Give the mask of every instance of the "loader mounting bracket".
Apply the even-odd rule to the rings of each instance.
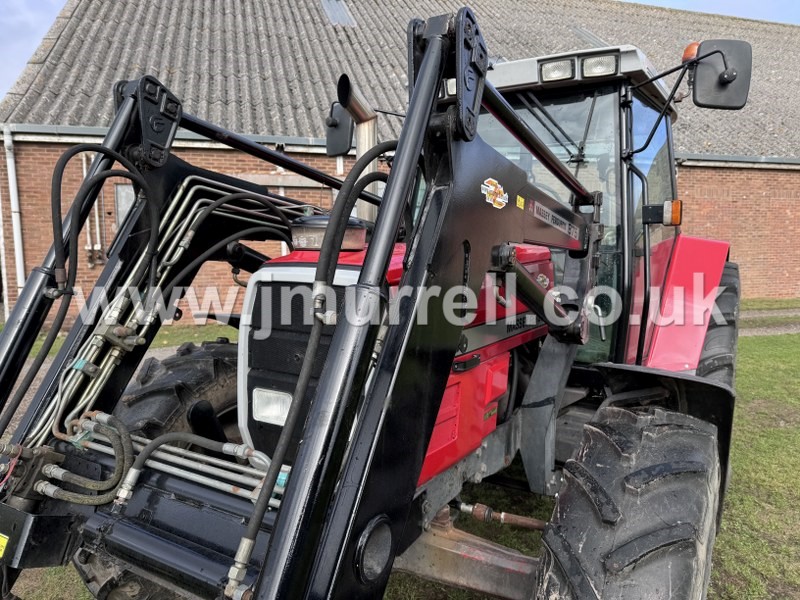
[[[151,76],[146,76],[138,80],[118,82],[115,87],[118,108],[125,97],[136,97],[139,126],[135,138],[139,142],[132,150],[131,158],[137,163],[148,168],[162,168],[166,163],[183,114],[182,105],[179,99],[157,79]]]
[[[467,141],[473,140],[477,132],[477,126],[486,75],[488,67],[488,53],[486,45],[478,26],[475,16],[468,8],[461,8],[457,14],[455,27],[456,39],[455,53],[456,71],[455,77],[456,83],[457,130],[460,137]]]

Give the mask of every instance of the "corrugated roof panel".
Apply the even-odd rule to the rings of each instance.
[[[376,108],[404,113],[408,97],[406,71],[406,25],[412,17],[426,17],[459,9],[462,0],[137,0],[70,0],[13,88],[0,105],[0,122],[45,125],[103,126],[110,122],[112,108],[111,89],[115,80],[136,78],[152,72],[184,100],[186,110],[241,133],[295,137],[324,137],[324,124],[339,74],[348,73]],[[613,45],[629,43],[639,46],[659,69],[676,65],[688,41],[732,37],[748,40],[753,46],[754,63],[753,82],[748,106],[738,112],[701,110],[686,102],[681,104],[675,139],[678,152],[800,158],[800,136],[795,135],[795,91],[800,88],[800,44],[788,43],[800,36],[800,27],[605,0],[539,0],[535,3],[521,3],[517,0],[471,0],[491,53],[511,60],[597,46],[600,41]],[[380,137],[385,140],[398,136],[401,119],[380,116]]]

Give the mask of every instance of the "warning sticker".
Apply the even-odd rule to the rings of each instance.
[[[524,210],[525,205],[525,201],[523,197],[517,194],[516,199],[516,204],[518,208]]]
[[[9,539],[7,536],[0,534],[0,559],[3,558]]]
[[[532,202],[532,211],[535,217],[545,222],[551,226],[561,231],[576,240],[579,240],[579,228],[541,204],[537,202]]]

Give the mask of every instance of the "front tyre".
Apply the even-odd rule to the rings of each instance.
[[[239,437],[236,416],[236,375],[237,345],[219,338],[216,342],[203,342],[200,347],[190,343],[182,345],[174,355],[160,361],[154,358],[147,359],[117,405],[114,414],[128,426],[131,432],[152,439],[169,432],[192,432],[191,411],[200,403],[205,403],[213,410],[228,440],[237,442]],[[73,563],[91,594],[99,600],[184,600],[185,596],[164,587],[132,570],[129,565],[107,553],[102,547],[84,548],[77,550]]]
[[[715,426],[689,416],[660,409],[627,409],[608,407],[600,409],[591,422],[585,425],[580,450],[564,467],[564,484],[557,499],[552,519],[544,533],[545,552],[536,598],[551,600],[557,598],[619,600],[666,599],[677,600],[704,599],[708,587],[719,497],[720,471]]]

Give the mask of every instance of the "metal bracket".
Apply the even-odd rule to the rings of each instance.
[[[182,116],[182,108],[180,100],[156,79],[150,75],[139,80],[138,87],[139,101],[138,105],[141,131],[141,160],[155,168],[161,167],[165,164]]]
[[[157,169],[165,165],[169,156],[170,150],[183,115],[181,101],[155,78],[151,76],[146,76],[138,80],[127,82],[118,82],[114,88],[118,106],[125,97],[135,97],[139,121],[139,134],[136,138],[139,143],[133,150],[133,159],[142,165]]]
[[[7,537],[2,559],[9,567],[17,569],[46,567],[64,563],[71,549],[73,538],[69,535],[72,531],[73,518],[68,516],[36,515],[18,510],[6,504],[0,504],[0,535]]]
[[[456,37],[455,53],[456,57],[456,96],[457,118],[456,124],[458,134],[463,140],[472,141],[477,133],[477,126],[486,75],[488,68],[488,51],[474,15],[467,7],[458,10],[455,27]]]
[[[441,516],[432,522],[430,530],[425,532],[401,555],[394,560],[394,570],[407,572],[431,580],[512,600],[529,598],[530,590],[534,590],[539,564],[538,559],[526,556],[509,548],[454,528],[449,515],[449,509],[444,509]]]

